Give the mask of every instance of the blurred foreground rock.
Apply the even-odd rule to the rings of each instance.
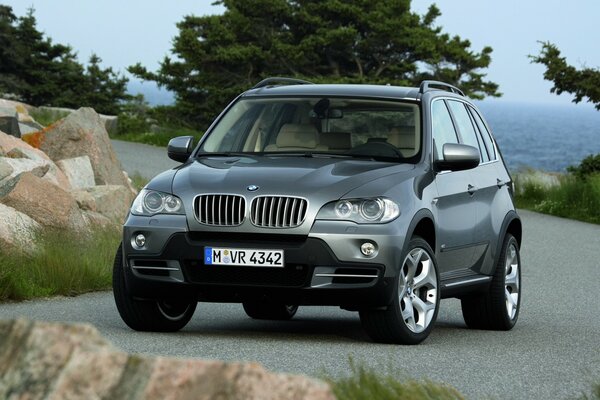
[[[331,390],[325,383],[304,376],[270,373],[257,363],[227,363],[219,361],[190,360],[131,355],[118,350],[100,336],[95,328],[89,325],[78,324],[74,325],[18,320],[14,321],[0,321],[0,399],[125,399],[129,400],[144,399],[254,399],[335,400]]]

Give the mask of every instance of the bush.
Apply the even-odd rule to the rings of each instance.
[[[68,111],[64,111],[40,108],[34,108],[29,111],[29,115],[35,119],[38,123],[46,127],[53,124],[55,122],[68,116],[71,113]]]
[[[600,174],[600,153],[595,155],[590,155],[582,160],[578,166],[571,166],[567,167],[568,172],[580,179],[585,179],[591,175],[596,174]]]

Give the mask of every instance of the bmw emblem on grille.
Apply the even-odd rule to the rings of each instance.
[[[253,191],[251,192],[258,190],[259,188],[258,186],[254,185],[249,185],[247,188],[248,191]]]

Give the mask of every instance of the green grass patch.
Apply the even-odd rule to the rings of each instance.
[[[19,251],[0,252],[0,301],[14,300],[14,301],[59,295],[72,296],[91,291],[110,289],[111,285],[112,264],[120,239],[119,233],[114,230],[99,230],[90,235],[79,235],[67,232],[45,232],[37,234],[36,241],[39,247],[37,251],[31,254],[27,254]]]
[[[47,127],[57,121],[64,118],[70,114],[70,112],[57,110],[34,108],[29,111],[29,115],[32,117],[40,124]]]
[[[350,360],[351,376],[340,378],[325,377],[326,381],[330,384],[334,393],[338,400],[400,400],[404,399],[417,400],[449,400],[464,399],[463,395],[454,388],[448,385],[434,382],[426,379],[420,380],[405,378],[403,374],[389,368],[385,373],[377,372],[362,365],[358,365]]]
[[[517,207],[566,218],[574,219],[591,223],[600,224],[600,174],[596,173],[580,178],[567,174],[559,177],[559,184],[554,186],[544,185],[534,180],[522,181],[518,175],[514,178],[517,189],[515,200]]]
[[[194,143],[198,143],[203,134],[191,129],[183,127],[161,127],[154,132],[132,133],[117,133],[110,136],[114,139],[128,141],[164,147],[166,147],[171,139],[178,136],[194,136]]]

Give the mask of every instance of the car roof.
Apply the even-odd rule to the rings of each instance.
[[[384,85],[352,84],[298,84],[294,85],[288,85],[266,86],[246,91],[242,97],[267,96],[334,96],[365,97],[403,99],[416,101],[420,99],[419,92],[419,88]]]

